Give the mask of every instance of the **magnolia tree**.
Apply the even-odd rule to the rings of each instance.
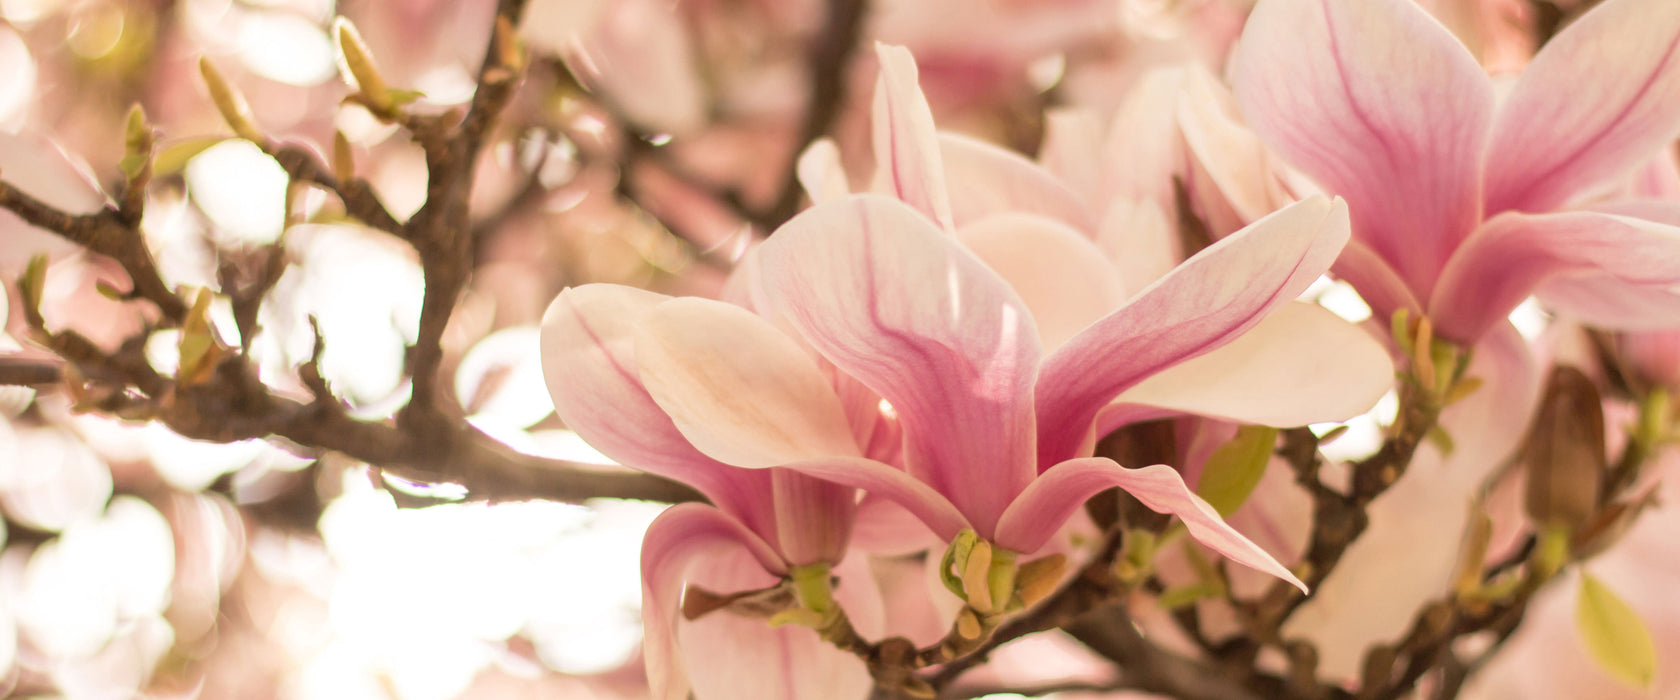
[[[9,693],[71,697],[563,697],[725,700],[1006,697],[1131,698],[1670,697],[1680,692],[1675,513],[1680,368],[1680,3],[1664,0],[763,1],[179,2],[2,3],[0,126],[0,321],[0,677]]]

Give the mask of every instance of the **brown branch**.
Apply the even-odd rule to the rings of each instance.
[[[405,237],[403,225],[394,218],[368,182],[361,178],[355,178],[347,182],[339,182],[328,170],[317,155],[307,148],[296,145],[285,145],[271,150],[270,154],[281,166],[294,182],[308,182],[334,193],[344,205],[347,213],[369,227],[400,237]]]
[[[158,272],[155,261],[136,228],[125,224],[117,211],[108,207],[87,215],[70,215],[40,201],[4,181],[0,181],[0,206],[11,211],[29,224],[55,233],[95,253],[115,260],[129,273],[133,287],[130,296],[151,301],[168,320],[178,323],[186,314],[187,306],[164,282]]]
[[[38,360],[30,360],[12,357],[0,357],[0,385],[38,387],[56,384],[63,379],[62,361]]]

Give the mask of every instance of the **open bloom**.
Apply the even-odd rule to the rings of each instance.
[[[1240,104],[1255,132],[1301,171],[1350,203],[1354,238],[1336,269],[1384,317],[1401,308],[1428,314],[1442,336],[1474,343],[1528,295],[1547,284],[1547,302],[1607,326],[1673,324],[1680,314],[1680,229],[1638,218],[1582,211],[1545,214],[1637,167],[1680,131],[1680,5],[1668,0],[1608,0],[1576,21],[1540,51],[1498,107],[1493,84],[1466,48],[1414,3],[1408,0],[1261,0],[1250,19],[1235,58],[1234,83]]]
[[[799,605],[827,611],[828,573],[842,561],[856,511],[855,489],[786,469],[742,469],[717,462],[690,444],[653,400],[638,373],[637,335],[643,326],[682,313],[686,303],[698,302],[615,285],[589,285],[562,292],[545,315],[542,334],[544,373],[560,418],[594,447],[623,464],[692,485],[716,505],[682,504],[665,511],[649,528],[642,550],[644,651],[654,697],[672,700],[688,697],[691,684],[697,696],[717,698],[819,698],[849,687],[857,697],[868,691],[869,678],[860,661],[823,643],[811,630],[795,626],[772,629],[759,620],[715,613],[679,626],[677,609],[686,583],[724,594],[770,588],[785,580],[804,585]],[[837,591],[860,629],[872,629],[868,588],[853,584]],[[792,659],[791,663],[767,670],[756,660],[768,656]]]
[[[1164,369],[1232,340],[1277,306],[1287,303],[1328,266],[1347,238],[1344,207],[1318,198],[1287,209],[1215,245],[1044,357],[1032,313],[1008,284],[931,220],[898,200],[858,194],[828,202],[795,217],[759,250],[761,297],[822,358],[878,395],[891,407],[903,429],[902,466],[863,458],[815,364],[764,319],[727,304],[694,300],[645,329],[637,351],[641,376],[654,399],[693,446],[720,462],[745,467],[782,466],[857,487],[899,503],[948,542],[967,529],[1008,553],[1035,553],[1088,497],[1117,485],[1154,510],[1179,516],[1193,537],[1238,562],[1299,584],[1288,570],[1222,521],[1168,466],[1129,469],[1091,454],[1097,417],[1115,397]]]

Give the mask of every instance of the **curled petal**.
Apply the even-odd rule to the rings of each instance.
[[[786,573],[786,567],[770,546],[735,519],[712,507],[692,503],[676,505],[662,513],[649,527],[642,546],[641,561],[643,595],[644,655],[652,696],[660,700],[683,700],[689,694],[689,681],[678,655],[676,632],[684,584],[691,566],[697,562],[745,552],[762,567],[747,587],[768,585]]]
[[[1024,303],[997,275],[926,219],[898,201],[874,195],[857,195],[812,208],[791,220],[760,248],[762,280],[777,309],[800,334],[837,368],[863,382],[893,406],[904,430],[906,463],[910,473],[949,498],[984,531],[1032,475],[1032,388],[1040,353],[1036,329]]]
[[[909,51],[903,47],[877,43],[876,50],[881,69],[873,104],[873,142],[876,161],[876,190],[893,196],[914,208],[946,230],[954,228],[951,203],[947,191],[938,138],[929,106],[919,87],[916,64]]]
[[[1303,301],[1284,305],[1243,335],[1224,346],[1153,375],[1121,395],[1117,401],[1169,408],[1179,411],[1242,422],[1282,427],[1346,420],[1369,410],[1393,385],[1393,365],[1387,350],[1365,331],[1321,307]]]
[[[1589,212],[1535,215],[1506,212],[1488,222],[1451,261],[1430,301],[1430,316],[1443,336],[1472,342],[1499,322],[1542,282],[1561,275],[1602,274],[1645,289],[1670,289],[1680,284],[1680,228],[1640,219]]]
[[[1132,299],[1126,306],[1102,319],[1055,351],[1045,362],[1037,388],[1039,464],[1055,464],[1089,449],[1093,419],[1113,398],[1150,375],[1221,346],[1258,324],[1268,313],[1297,296],[1330,265],[1348,239],[1347,205],[1315,197],[1284,209],[1208,247]]]
[[[1493,108],[1492,86],[1472,55],[1446,30],[1411,0],[1262,0],[1249,18],[1234,61],[1234,89],[1251,127],[1280,155],[1333,193],[1348,199],[1355,235],[1391,264],[1414,290],[1429,290],[1450,253],[1480,220],[1482,160]]]
[[[760,532],[770,532],[771,515],[767,512],[770,475],[734,468],[716,461],[695,449],[648,393],[637,374],[632,333],[639,320],[669,297],[628,287],[600,284],[572,288],[560,293],[544,315],[540,339],[544,377],[561,420],[589,444],[624,465],[686,483],[701,491],[717,506],[745,520]]]
[[[1607,0],[1581,17],[1543,47],[1526,69],[1501,109],[1488,156],[1486,199],[1488,214],[1511,210],[1538,212],[1552,209],[1588,187],[1630,171],[1680,133],[1680,4],[1665,0]]]
[[[1355,288],[1372,311],[1373,317],[1386,322],[1395,312],[1404,309],[1413,314],[1421,314],[1424,308],[1412,291],[1388,263],[1373,250],[1358,240],[1350,240],[1332,269],[1335,275]]]
[[[1106,458],[1082,458],[1061,463],[1043,473],[1007,511],[999,523],[996,544],[1020,552],[1035,552],[1090,497],[1108,488],[1119,487],[1156,512],[1175,515],[1184,523],[1190,535],[1202,544],[1236,562],[1287,581],[1306,592],[1306,587],[1296,576],[1269,554],[1225,523],[1211,506],[1190,491],[1176,471],[1164,464],[1136,469],[1125,468]]]
[[[786,468],[817,478],[860,489],[875,497],[888,500],[907,510],[943,541],[951,541],[962,529],[972,527],[969,521],[950,501],[932,488],[899,469],[886,464],[862,458],[831,457],[790,463]]]
[[[839,399],[815,363],[796,342],[750,311],[717,301],[689,297],[669,300],[646,312],[635,334],[636,358],[646,390],[693,445],[707,455],[725,463],[748,468],[767,468],[804,458],[860,454]]]
[[[812,143],[798,159],[796,169],[799,182],[814,203],[820,203],[844,196],[852,192],[849,180],[843,166],[839,149],[832,139],[822,138]]]

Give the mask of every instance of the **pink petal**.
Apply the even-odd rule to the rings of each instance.
[[[1103,158],[1100,147],[1104,140],[1104,129],[1101,121],[1092,110],[1079,108],[1061,108],[1048,110],[1045,115],[1045,135],[1039,151],[1039,160],[1042,166],[1067,187],[1078,195],[1089,211],[1100,212],[1108,197],[1102,188]]]
[[[951,501],[928,485],[895,467],[868,459],[852,457],[830,457],[790,463],[786,468],[820,479],[860,489],[875,497],[887,499],[908,511],[943,541],[951,541],[962,529],[972,527],[969,520]]]
[[[1185,171],[1185,151],[1174,113],[1184,69],[1177,67],[1152,69],[1137,80],[1117,110],[1108,130],[1108,139],[1102,151],[1108,165],[1103,191],[1108,197],[1151,201],[1164,210],[1171,210],[1173,203],[1172,179]]]
[[[691,503],[676,505],[664,512],[649,526],[642,545],[641,560],[643,596],[644,655],[652,696],[659,700],[683,700],[689,693],[688,677],[677,657],[676,631],[684,585],[691,564],[744,551],[763,568],[753,573],[755,580],[740,590],[770,585],[786,573],[786,567],[771,548],[741,523],[712,507]]]
[[[1605,273],[1558,277],[1542,283],[1534,293],[1545,307],[1563,313],[1591,326],[1628,331],[1653,331],[1680,327],[1680,288],[1656,288],[1631,284]]]
[[[1391,319],[1395,312],[1404,309],[1414,315],[1421,314],[1423,307],[1406,284],[1388,263],[1373,250],[1358,240],[1350,240],[1332,269],[1335,276],[1353,286],[1372,311],[1373,317],[1384,323]]]
[[[1410,0],[1262,0],[1251,15],[1234,60],[1234,89],[1253,130],[1283,157],[1329,190],[1348,199],[1356,236],[1389,262],[1413,290],[1430,290],[1449,254],[1479,221],[1481,163],[1493,106],[1492,86],[1470,53],[1444,28]]]
[[[1197,541],[1238,563],[1288,581],[1306,593],[1306,586],[1272,556],[1226,524],[1212,507],[1188,489],[1176,471],[1165,465],[1155,465],[1138,469],[1125,468],[1106,458],[1083,458],[1064,462],[1046,471],[1008,509],[999,523],[996,544],[1021,553],[1034,552],[1092,496],[1108,488],[1119,486],[1152,510],[1177,516]]]
[[[838,397],[811,357],[792,339],[755,314],[739,307],[701,298],[687,297],[668,300],[645,313],[635,335],[635,355],[645,389],[691,444],[711,458],[739,467],[766,468],[802,459],[833,455],[852,456],[860,454]]]
[[[889,194],[908,204],[948,231],[954,227],[951,204],[947,192],[939,143],[930,109],[918,85],[916,64],[909,51],[903,47],[877,43],[875,48],[881,67],[873,104],[873,142],[876,161],[876,191]]]
[[[734,468],[705,456],[691,445],[643,387],[636,371],[632,333],[640,319],[669,297],[628,287],[600,284],[567,289],[548,307],[540,332],[544,376],[560,419],[589,444],[624,465],[686,483],[701,491],[717,506],[743,519],[760,532],[769,532],[772,517],[768,510],[770,474]]]
[[[852,191],[847,174],[844,169],[839,148],[831,138],[821,138],[811,144],[800,156],[796,165],[798,179],[813,203],[820,203],[844,196]]]
[[[1284,209],[1208,247],[1112,313],[1066,343],[1045,360],[1037,388],[1039,464],[1053,464],[1080,454],[1091,446],[1093,419],[1114,397],[1154,373],[1221,346],[1247,331],[1274,309],[1296,297],[1329,266],[1348,239],[1347,205],[1315,197]]]
[[[1058,220],[1080,231],[1094,232],[1095,226],[1086,207],[1071,190],[1033,162],[1015,153],[981,141],[954,134],[940,134],[939,143],[954,221],[959,227],[992,215],[1011,212],[1034,214]]]
[[[1393,386],[1394,368],[1386,348],[1361,329],[1321,307],[1303,301],[1283,305],[1253,328],[1222,347],[1159,372],[1121,394],[1117,401],[1154,406],[1240,422],[1283,427],[1346,420],[1366,412]]]
[[[1508,212],[1492,219],[1454,256],[1430,302],[1430,315],[1442,336],[1470,342],[1499,322],[1542,282],[1561,275],[1604,274],[1627,284],[1652,289],[1668,289],[1680,284],[1680,228],[1634,218],[1589,212],[1536,215]]]
[[[1209,70],[1199,64],[1190,64],[1186,69],[1176,108],[1177,120],[1195,167],[1217,191],[1196,193],[1199,200],[1221,199],[1236,219],[1230,222],[1208,221],[1217,237],[1231,232],[1275,210],[1288,201],[1274,172],[1271,156],[1259,139],[1238,117],[1232,94]]]
[[[784,468],[771,468],[778,549],[790,565],[801,565],[821,562],[836,563],[843,557],[847,549],[857,505],[857,494],[855,489]]]
[[[930,531],[913,513],[889,499],[869,493],[859,502],[851,545],[853,549],[888,557],[906,556],[934,548],[943,544],[942,540]]]
[[[989,530],[991,522],[1032,476],[1032,385],[1041,352],[1029,310],[1002,280],[925,218],[898,201],[874,195],[859,195],[809,209],[783,226],[760,250],[763,283],[780,312],[813,346],[841,370],[863,382],[894,407],[905,433],[905,460],[910,473],[946,496],[979,527]]]
[[[1109,205],[1100,225],[1097,242],[1116,269],[1129,297],[1154,283],[1184,260],[1183,247],[1176,227],[1168,221],[1166,212],[1152,199],[1133,200],[1115,199]]]
[[[1103,252],[1078,231],[1061,222],[1029,214],[1003,214],[965,225],[958,232],[958,240],[1008,283],[1031,311],[1044,348],[1055,348],[1119,306],[1128,298],[1117,274]]]
[[[1555,208],[1584,189],[1630,171],[1680,133],[1680,4],[1667,0],[1608,0],[1583,16],[1546,44],[1530,63],[1501,109],[1488,156],[1486,200],[1488,215],[1510,210],[1538,212]]]

